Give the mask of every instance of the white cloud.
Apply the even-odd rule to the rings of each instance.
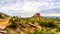
[[[60,13],[51,13],[49,14],[42,14],[42,16],[60,16]]]
[[[3,11],[8,12],[9,12],[8,14],[14,13],[12,15],[15,13],[17,13],[15,15],[18,13],[22,14],[23,12],[24,16],[31,16],[36,13],[41,11],[42,10],[52,9],[60,7],[60,6],[54,6],[55,2],[54,4],[53,0],[48,0],[50,1],[46,0],[3,0],[2,3],[3,4],[3,3],[6,4],[6,5],[2,5],[0,4],[1,5],[0,10],[1,11],[5,12]],[[7,3],[5,3],[5,2],[6,2]],[[12,11],[10,11],[10,10],[11,10]]]
[[[30,16],[31,14],[31,16],[37,12],[38,12],[38,6],[39,8],[38,2],[32,2],[26,1],[22,3],[21,3],[17,1],[15,4],[9,4],[5,6],[4,5],[1,9],[0,7],[0,10],[7,10],[11,12],[9,13],[11,14],[13,10],[13,16],[15,12],[15,15],[17,13],[21,13],[19,14],[24,13],[24,16]],[[10,10],[11,10],[12,11],[10,11]],[[6,12],[7,12],[8,11],[6,11]]]

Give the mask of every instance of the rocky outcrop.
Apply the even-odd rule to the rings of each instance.
[[[40,17],[41,16],[40,13],[36,13],[36,14],[31,17]]]
[[[7,31],[0,30],[0,34],[7,34]]]

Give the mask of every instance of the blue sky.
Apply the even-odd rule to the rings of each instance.
[[[42,16],[60,16],[60,0],[0,0],[0,12],[3,12],[9,15],[13,15],[11,16],[16,15],[24,17],[29,17],[34,15],[34,14],[39,12]]]

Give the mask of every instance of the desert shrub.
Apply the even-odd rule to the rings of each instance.
[[[4,13],[0,13],[0,19],[4,19],[5,18],[5,14]]]
[[[50,28],[42,28],[41,31],[36,30],[34,31],[39,32],[36,34],[55,34],[55,31],[51,31],[53,30]]]
[[[15,28],[18,27],[20,19],[19,18],[14,16],[15,17],[13,17],[10,19],[11,27]]]
[[[21,33],[17,31],[16,30],[14,34],[21,34]]]
[[[35,29],[33,33],[28,32],[28,34],[55,34],[55,31],[53,31],[49,28],[42,28],[40,31],[36,29]]]

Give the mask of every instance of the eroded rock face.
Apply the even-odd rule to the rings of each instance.
[[[40,17],[41,16],[40,13],[37,13],[33,16],[31,17]]]
[[[9,22],[10,18],[6,18],[4,19],[0,19],[0,29],[3,29],[1,30],[5,29]]]
[[[2,26],[0,26],[0,34],[6,34],[7,32],[8,31],[3,30],[7,27],[4,25]]]
[[[7,31],[0,30],[0,34],[7,34]]]
[[[0,26],[1,31],[2,30],[6,28],[6,26]]]

